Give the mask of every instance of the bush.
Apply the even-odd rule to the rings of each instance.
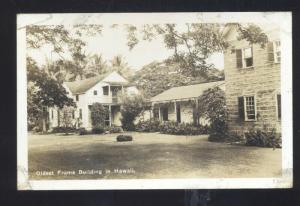
[[[133,139],[131,135],[118,135],[116,139],[117,139],[118,142],[128,141],[132,141]]]
[[[104,133],[105,129],[104,131],[104,128],[100,126],[97,126],[93,128],[92,131],[93,134],[100,134]]]
[[[109,131],[111,133],[123,133],[124,132],[122,127],[114,126],[110,127],[109,127],[107,131]]]
[[[80,128],[78,129],[79,135],[87,135],[88,133],[88,131],[84,128]]]
[[[222,120],[215,120],[215,121],[211,123],[209,130],[209,136],[208,140],[214,142],[222,142],[229,138],[230,138],[227,131],[227,125],[226,121]]]
[[[77,131],[77,129],[72,127],[53,127],[51,133],[73,133]]]
[[[198,125],[200,126],[194,126],[193,124],[185,123],[178,123],[174,121],[162,122],[162,123],[157,120],[148,120],[146,121],[140,121],[136,126],[136,130],[140,132],[159,132],[164,134],[185,135],[196,135],[207,134],[208,130],[208,126],[204,126]]]
[[[99,103],[93,103],[91,107],[91,116],[92,126],[96,128],[97,127],[103,127],[105,123],[105,120],[109,113],[108,109],[101,104]]]
[[[208,130],[208,128],[209,127],[200,125],[198,126],[194,126],[193,124],[187,123],[178,123],[173,121],[169,121],[160,124],[159,129],[160,132],[165,134],[184,135],[196,135],[207,134]]]
[[[144,109],[146,102],[143,96],[139,94],[137,95],[128,95],[124,94],[121,98],[122,104],[121,111],[120,111],[122,116],[121,120],[122,126],[123,129],[129,131],[134,131],[135,129],[135,127],[134,122],[136,118]]]
[[[281,139],[280,135],[276,134],[275,130],[274,130],[270,132],[266,132],[259,130],[251,130],[253,131],[246,132],[245,135],[246,141],[246,145],[251,146],[267,147],[276,148],[281,148]]]
[[[147,120],[145,121],[139,121],[136,125],[136,131],[143,132],[159,132],[159,128],[160,122],[159,120]]]

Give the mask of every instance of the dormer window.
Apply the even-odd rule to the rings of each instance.
[[[93,93],[95,95],[97,95],[97,90],[94,90]]]
[[[109,95],[109,87],[108,86],[104,86],[103,89],[103,95],[107,95],[105,96]]]
[[[236,54],[237,68],[243,68],[252,67],[253,65],[253,52],[252,47],[248,47],[250,48],[238,49],[236,50]]]

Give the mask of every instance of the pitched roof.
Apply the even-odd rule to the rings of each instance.
[[[71,82],[65,82],[65,84],[70,90],[73,94],[80,94],[84,93],[101,81],[108,83],[115,84],[124,84],[124,80],[123,82],[119,81],[114,81],[111,79],[110,81],[107,77],[111,76],[113,74],[119,74],[115,72],[113,72],[109,74],[100,75],[86,79],[82,80],[79,80]]]
[[[80,94],[85,92],[92,87],[105,78],[108,75],[99,75],[94,77],[82,80],[72,81],[74,82],[65,82],[65,84],[70,90],[73,94]]]
[[[203,83],[199,84],[184,86],[170,88],[170,89],[163,92],[151,98],[151,102],[158,102],[175,100],[195,98],[201,96],[205,90],[219,86],[220,88],[224,90],[225,88],[225,81],[217,81],[215,82]]]

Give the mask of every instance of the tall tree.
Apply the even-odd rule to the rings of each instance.
[[[164,41],[165,47],[170,50],[173,50],[173,54],[169,59],[174,62],[178,63],[180,66],[180,72],[186,75],[198,76],[200,75],[204,77],[206,76],[208,71],[214,68],[214,65],[207,62],[207,58],[214,53],[223,51],[228,47],[228,43],[225,41],[223,33],[225,25],[224,24],[210,23],[188,23],[184,25],[168,24],[146,24],[140,27],[140,31],[135,25],[126,25],[125,27],[128,33],[127,37],[129,49],[133,49],[139,42],[139,32],[144,40],[152,41],[157,36],[161,36]],[[267,36],[262,31],[258,26],[252,24],[248,25],[235,24],[239,33],[238,39],[246,39],[251,44],[259,44],[263,47],[268,40]]]
[[[43,131],[46,131],[46,124],[48,116],[48,110],[47,112],[48,107],[52,107],[56,106],[62,108],[65,106],[76,106],[71,98],[67,97],[67,93],[63,86],[55,79],[48,75],[45,71],[38,68],[35,62],[31,59],[27,57],[27,72],[28,84],[32,84],[28,88],[28,116],[30,120],[42,120]]]
[[[97,75],[101,75],[107,73],[108,71],[108,65],[107,60],[106,62],[101,54],[93,54],[95,55],[90,55],[88,56],[88,60],[86,74],[85,73],[86,78],[92,77]]]
[[[128,78],[132,76],[132,71],[128,65],[128,64],[125,59],[122,55],[117,55],[115,56],[114,56],[110,62],[111,66],[111,69],[112,71],[116,71],[125,77]]]

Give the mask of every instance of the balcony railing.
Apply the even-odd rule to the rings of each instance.
[[[114,96],[112,98],[112,103],[115,104],[120,103],[119,98],[120,97]]]

